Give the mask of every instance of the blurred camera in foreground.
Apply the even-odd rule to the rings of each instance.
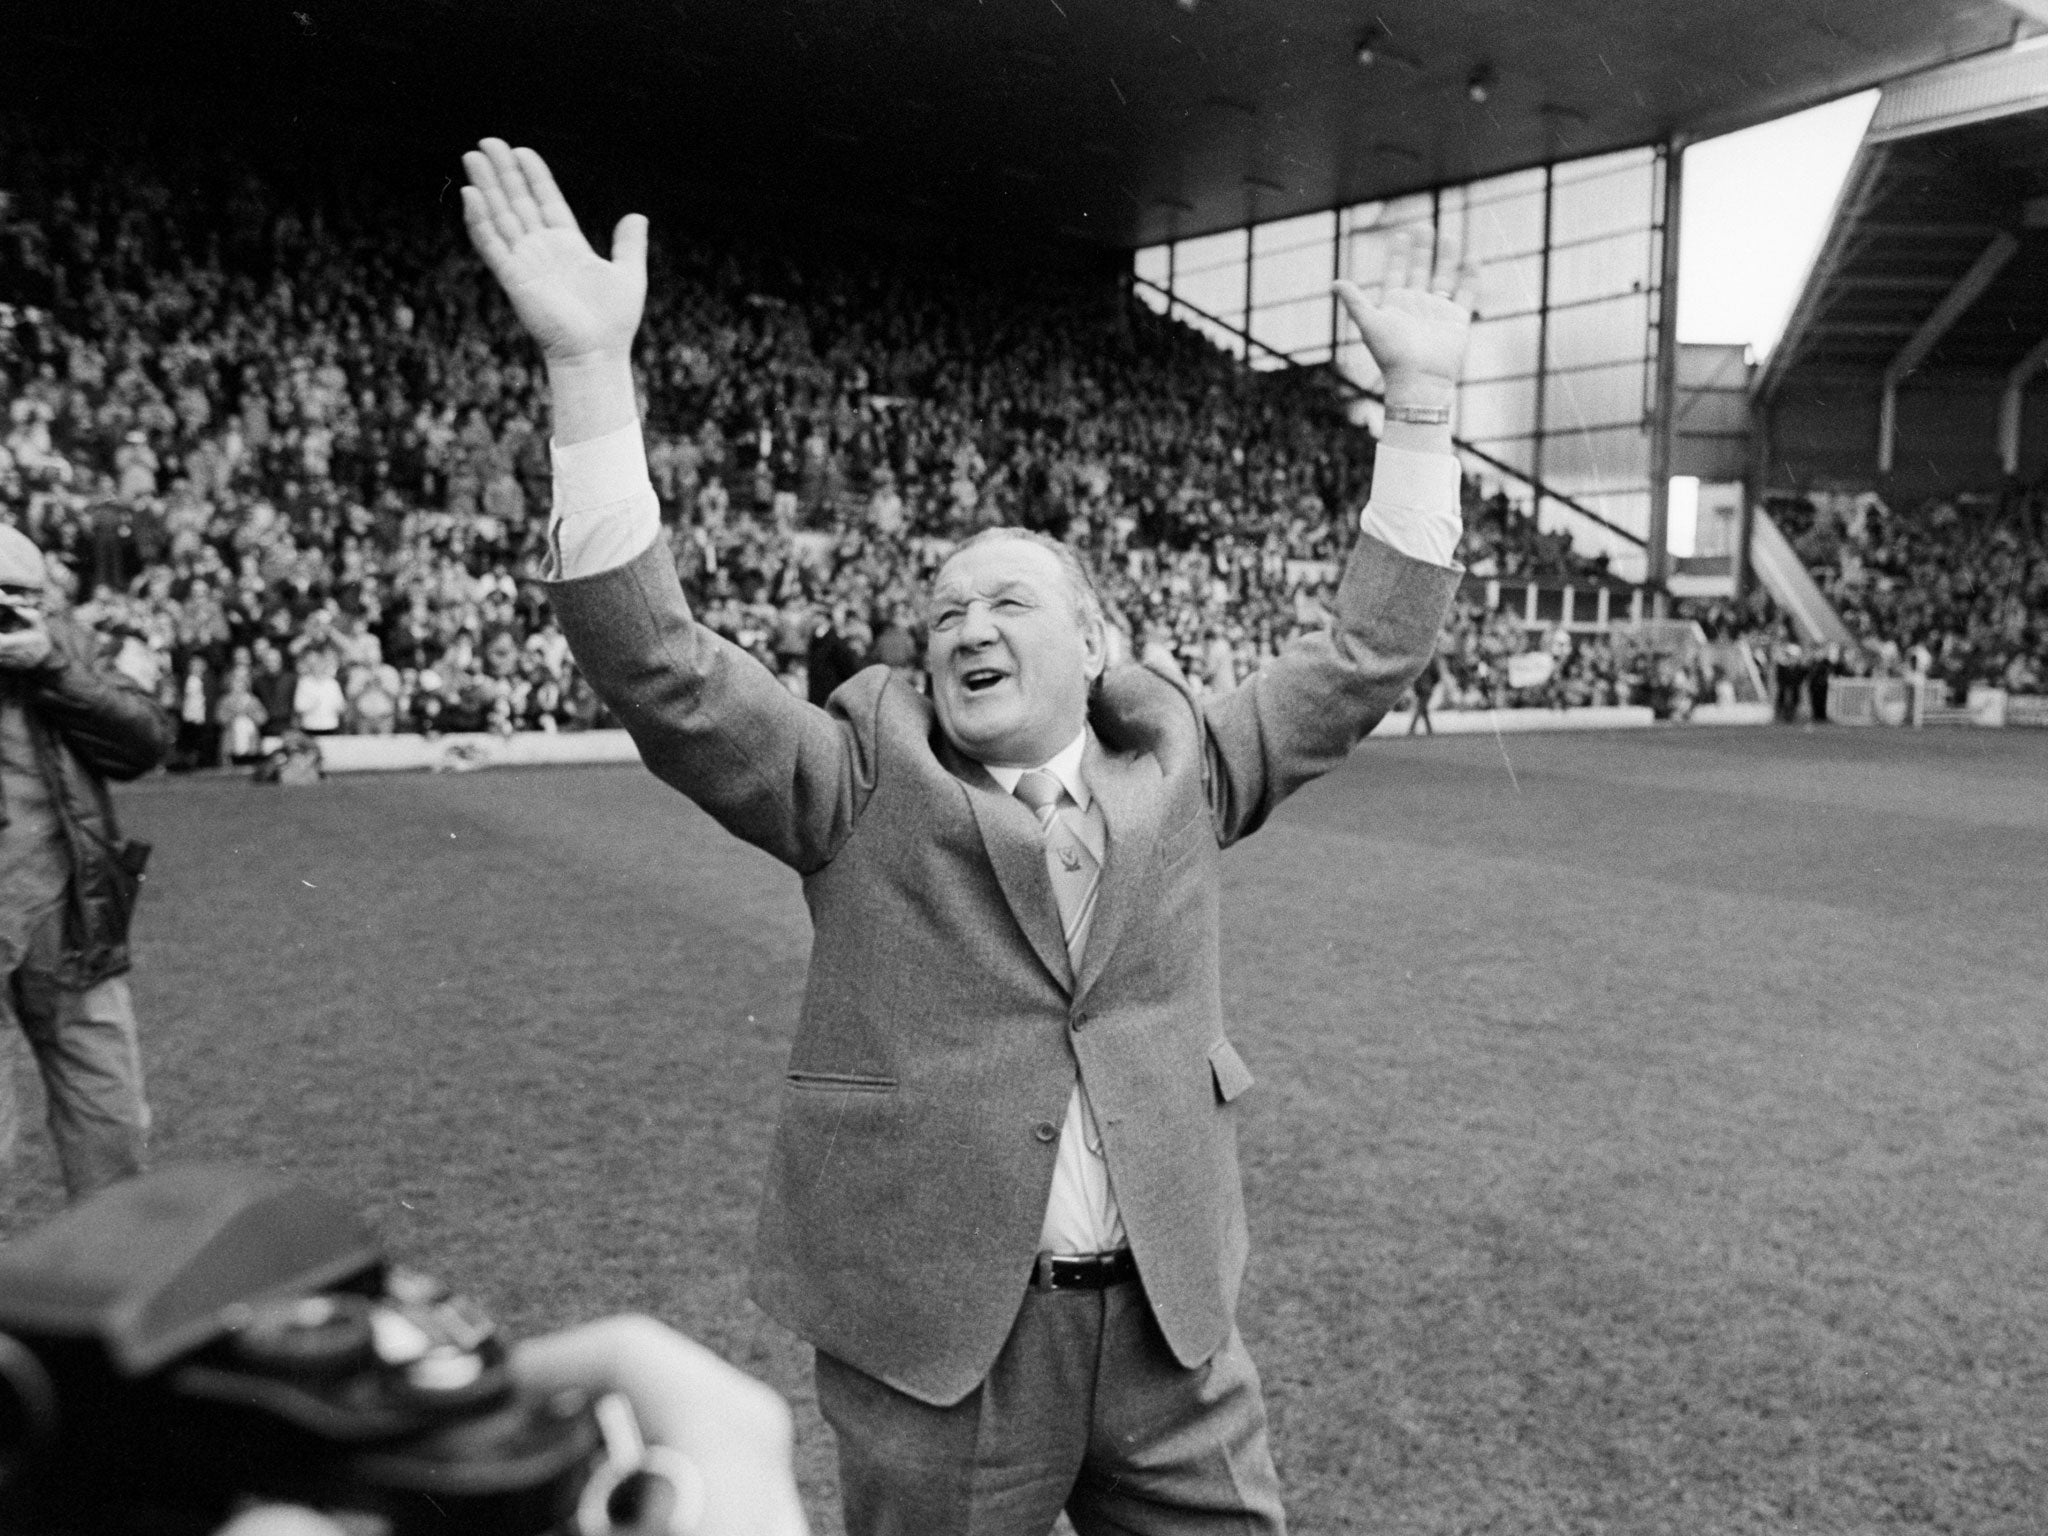
[[[625,1400],[523,1388],[507,1369],[505,1344],[481,1309],[431,1280],[388,1264],[373,1234],[344,1203],[321,1192],[246,1169],[186,1166],[123,1182],[0,1249],[0,1531],[173,1536],[212,1531],[251,1502],[282,1502],[350,1513],[352,1530],[521,1536],[527,1533],[688,1529],[689,1479],[649,1476]]]

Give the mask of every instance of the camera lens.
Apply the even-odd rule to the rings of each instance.
[[[257,1368],[275,1373],[308,1376],[335,1376],[370,1363],[374,1352],[369,1302],[355,1296],[317,1296],[273,1304],[257,1310],[233,1337],[233,1348],[238,1358]]]

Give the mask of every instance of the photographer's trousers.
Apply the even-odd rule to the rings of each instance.
[[[45,1089],[48,1125],[69,1200],[74,1202],[113,1182],[142,1171],[150,1116],[144,1093],[137,1023],[126,977],[114,977],[82,990],[62,986],[48,968],[38,963],[46,945],[32,941],[29,954],[0,987],[0,1012],[27,1039]],[[11,1165],[19,1136],[21,1115],[12,1046],[4,1042],[18,1031],[0,1024],[0,1170]]]

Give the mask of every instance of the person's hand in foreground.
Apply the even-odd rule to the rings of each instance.
[[[468,182],[461,192],[471,242],[506,293],[522,323],[540,347],[549,372],[556,443],[567,445],[602,435],[637,419],[629,357],[646,295],[647,219],[630,213],[615,226],[610,260],[598,255],[583,234],[544,161],[534,151],[488,137],[462,159]]]
[[[682,1452],[702,1473],[705,1504],[692,1536],[806,1536],[808,1529],[794,1483],[791,1413],[775,1392],[673,1329],[643,1316],[618,1316],[528,1341],[514,1347],[510,1364],[520,1382],[545,1392],[576,1388],[594,1394],[617,1392],[629,1400],[646,1443]],[[218,1536],[347,1536],[342,1526],[312,1511],[271,1505],[236,1517]]]

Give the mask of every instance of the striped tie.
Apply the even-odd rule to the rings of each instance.
[[[1037,815],[1044,839],[1048,872],[1058,907],[1071,966],[1077,978],[1095,908],[1101,872],[1100,862],[1079,835],[1073,821],[1082,813],[1056,776],[1044,769],[1025,771],[1012,792]],[[1082,1144],[1099,1164],[1105,1157],[1103,1139],[1084,1088],[1077,1082],[1073,1098],[1079,1109]],[[1121,1220],[1112,1216],[1114,1231],[1122,1233]]]
[[[1101,871],[1099,862],[1072,824],[1079,811],[1055,775],[1042,769],[1026,771],[1019,780],[1013,793],[1036,814],[1043,834],[1048,872],[1057,903],[1071,965],[1078,974],[1095,907]]]

